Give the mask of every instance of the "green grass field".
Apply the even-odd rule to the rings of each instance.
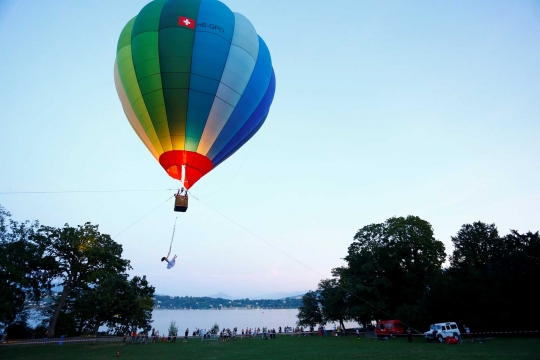
[[[38,360],[68,359],[73,360],[98,359],[111,359],[116,357],[117,348],[121,351],[121,359],[162,359],[166,360],[183,359],[229,359],[233,360],[280,359],[378,359],[427,359],[431,360],[442,359],[448,360],[459,359],[487,359],[491,360],[502,359],[540,359],[540,338],[494,338],[483,344],[466,341],[462,345],[430,344],[419,338],[415,338],[413,343],[409,344],[405,338],[384,341],[368,340],[351,336],[342,338],[330,337],[296,337],[282,336],[274,340],[240,340],[224,342],[202,342],[196,339],[191,339],[185,344],[180,338],[176,343],[140,344],[103,343],[95,345],[85,344],[10,346],[0,346],[0,360],[17,360],[21,359]]]

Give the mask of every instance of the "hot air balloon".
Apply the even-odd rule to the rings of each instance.
[[[268,48],[249,20],[242,15],[231,11],[226,5],[216,0],[155,0],[145,6],[123,29],[118,42],[114,73],[116,88],[128,121],[141,140],[167,173],[172,177],[181,181],[183,189],[189,189],[201,178],[233,154],[257,132],[267,117],[275,92],[275,76]],[[187,209],[187,190],[184,204],[176,203],[175,210],[180,211]]]

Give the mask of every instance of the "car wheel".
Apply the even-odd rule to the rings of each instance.
[[[443,343],[444,341],[443,337],[441,336],[443,335],[438,335],[438,339],[440,343]]]

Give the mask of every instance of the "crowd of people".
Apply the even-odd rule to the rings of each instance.
[[[204,339],[218,339],[222,341],[227,341],[230,339],[254,339],[258,338],[267,340],[276,338],[276,334],[286,334],[299,337],[304,336],[310,336],[315,334],[315,329],[311,326],[305,328],[301,326],[292,327],[288,326],[283,327],[279,326],[277,331],[275,328],[270,329],[266,327],[261,328],[259,327],[240,329],[236,327],[232,329],[228,328],[224,328],[220,331],[216,329],[209,330],[196,328],[192,333],[192,337],[196,337]],[[141,343],[145,344],[149,342],[155,343],[162,342],[176,342],[177,334],[169,332],[167,336],[160,335],[159,331],[152,329],[151,333],[143,332],[137,333],[135,330],[131,335],[131,343]],[[334,325],[331,336],[337,336],[344,335],[344,331],[338,326]],[[325,327],[319,326],[316,333],[319,337],[328,335]],[[469,328],[464,326],[465,333],[472,343],[473,340]],[[412,342],[412,333],[410,328],[404,333],[408,336],[409,342]],[[184,342],[188,341],[189,329],[186,329],[184,335]],[[357,338],[360,338],[360,329],[356,327],[355,332]],[[124,341],[125,343],[130,334],[124,334]],[[391,334],[390,337],[395,337]]]
[[[169,333],[167,337],[164,335],[160,335],[160,333],[153,328],[151,334],[143,331],[138,333],[135,329],[131,334],[130,340],[133,344],[138,343],[147,344],[150,340],[152,343],[165,342],[176,342],[177,334]],[[124,336],[123,342],[126,342],[128,337],[127,332]],[[187,334],[186,337],[187,339]]]
[[[295,336],[309,336],[314,334],[314,327],[305,327],[300,326],[292,327],[288,326],[280,327],[276,330],[275,328],[259,327],[252,328],[248,327],[238,330],[238,328],[224,328],[220,331],[216,329],[209,330],[196,328],[191,334],[192,337],[196,337],[204,339],[218,339],[222,341],[227,341],[231,339],[254,339],[258,338],[268,340],[276,338],[276,334],[289,334]],[[150,343],[169,342],[176,343],[177,334],[169,332],[167,336],[161,335],[158,330],[152,329],[151,333],[142,331],[138,333],[135,329],[131,334],[125,334],[123,342],[126,342],[129,337],[132,344],[138,343],[145,344]],[[318,336],[327,336],[326,329],[321,326],[317,330]],[[184,335],[184,342],[186,342],[190,333],[186,328]]]

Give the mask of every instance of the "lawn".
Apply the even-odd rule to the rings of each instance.
[[[300,337],[280,336],[275,340],[240,340],[224,342],[202,342],[197,339],[190,339],[186,344],[180,339],[175,343],[142,344],[100,343],[96,345],[84,344],[8,346],[0,346],[0,359],[13,360],[25,359],[32,360],[52,360],[60,359],[81,360],[90,359],[94,360],[115,358],[118,348],[121,352],[120,358],[129,359],[165,359],[169,360],[182,359],[232,359],[236,360],[279,359],[378,359],[427,359],[431,360],[442,359],[446,360],[455,359],[487,359],[491,360],[502,359],[540,359],[540,338],[494,338],[484,343],[464,341],[463,345],[430,344],[419,338],[415,338],[412,344],[407,343],[406,338],[394,339],[387,341],[368,340],[363,338],[358,339],[352,336],[340,338],[332,337]]]

